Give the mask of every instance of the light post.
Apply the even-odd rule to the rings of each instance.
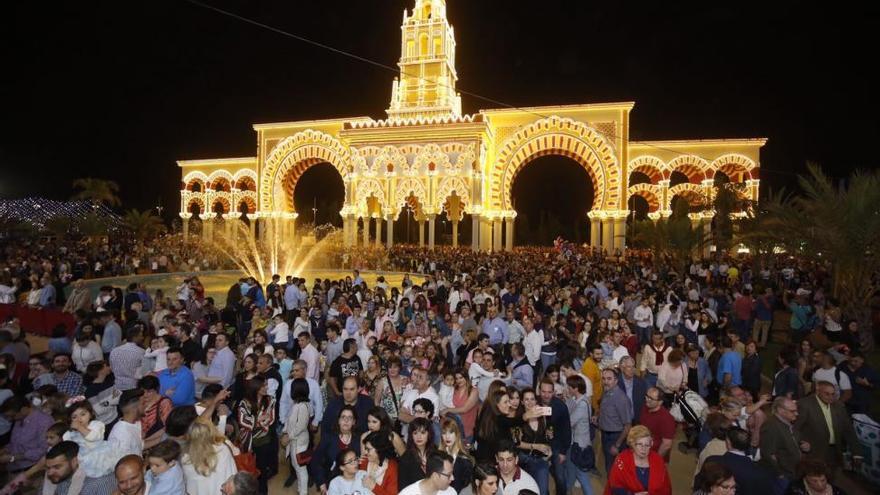
[[[314,234],[317,238],[317,225],[316,216],[317,212],[316,201],[316,197],[313,197],[313,206],[312,210],[313,214],[313,224]]]

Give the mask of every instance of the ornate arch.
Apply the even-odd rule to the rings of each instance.
[[[210,202],[210,209],[211,213],[215,213],[214,207],[217,203],[221,204],[223,210],[219,213],[229,213],[232,211],[231,204],[231,193],[216,193],[209,198]]]
[[[234,187],[238,189],[245,189],[241,187],[243,183],[244,184],[253,183],[253,190],[256,191],[256,186],[258,179],[258,177],[255,171],[251,169],[242,169],[233,174]]]
[[[601,133],[581,122],[555,115],[534,122],[522,128],[506,140],[500,149],[496,165],[491,178],[490,197],[495,208],[506,210],[512,209],[511,198],[511,187],[518,172],[528,163],[535,158],[546,155],[560,155],[570,157],[582,165],[590,175],[594,186],[595,193],[592,209],[618,210],[621,206],[621,188],[622,184],[620,167],[613,147]]]
[[[426,145],[419,151],[414,160],[412,167],[408,172],[412,174],[418,174],[433,173],[441,169],[446,170],[451,167],[449,156],[437,144],[431,143]]]
[[[648,202],[649,208],[649,212],[653,212],[659,210],[661,207],[661,196],[657,186],[652,184],[647,184],[643,183],[628,187],[627,204],[632,196],[639,196],[643,198]]]
[[[374,158],[372,167],[369,167],[376,173],[383,171],[387,173],[402,173],[409,169],[409,165],[405,156],[396,146],[384,146],[378,155]]]
[[[410,196],[414,196],[423,207],[428,206],[428,192],[422,180],[416,178],[408,177],[398,181],[395,186],[395,196],[393,206],[395,210],[395,219],[400,213],[400,211],[404,206]]]
[[[350,153],[347,147],[332,136],[323,132],[309,129],[297,133],[284,139],[272,149],[267,158],[260,177],[260,185],[259,202],[261,210],[266,212],[292,210],[292,205],[280,202],[279,194],[279,188],[290,170],[300,164],[305,163],[311,166],[317,163],[328,162],[336,168],[344,179],[348,176],[350,164]]]
[[[643,155],[631,160],[628,165],[628,171],[630,175],[630,180],[627,182],[631,182],[631,175],[634,172],[639,172],[647,175],[650,179],[652,184],[656,184],[661,180],[668,179],[669,174],[666,163],[656,156],[648,155]]]
[[[207,175],[199,171],[191,172],[184,177],[182,181],[185,190],[192,192],[195,184],[199,184],[201,189],[200,192],[204,192],[206,188],[206,184],[208,183],[208,179]]]
[[[688,177],[689,183],[698,184],[707,178],[706,172],[710,167],[709,163],[704,159],[695,155],[680,155],[667,163],[667,169],[670,174],[673,172],[678,171]]]
[[[676,196],[682,196],[693,206],[701,203],[705,197],[705,192],[702,186],[692,183],[683,183],[670,187],[667,196],[669,204],[667,205],[665,209],[671,209],[672,200]]]
[[[454,193],[459,197],[465,211],[469,210],[471,206],[470,191],[467,181],[463,178],[454,176],[442,179],[438,186],[435,205],[435,211],[441,212],[448,198]]]
[[[208,177],[208,181],[212,183],[212,186],[215,181],[221,179],[225,179],[230,185],[234,183],[234,179],[232,174],[226,170],[217,170],[211,173]]]
[[[356,190],[356,203],[359,215],[365,215],[368,210],[367,205],[368,207],[367,201],[370,196],[375,196],[378,200],[380,204],[384,206],[386,204],[385,191],[381,184],[377,179],[367,179],[359,180]]]
[[[752,172],[757,166],[755,162],[749,158],[743,155],[734,153],[730,153],[717,158],[711,163],[710,168],[713,172],[720,171],[726,174],[734,182],[743,182],[754,178]],[[739,176],[741,180],[735,180],[736,176]]]
[[[186,198],[186,207],[185,212],[190,212],[194,203],[199,207],[201,213],[206,213],[205,202],[201,195],[192,195]]]
[[[241,213],[240,207],[242,203],[245,203],[247,210],[245,213],[250,214],[256,213],[257,209],[256,196],[255,194],[239,194],[234,197],[235,209],[234,213]]]

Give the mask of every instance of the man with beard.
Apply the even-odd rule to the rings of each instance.
[[[72,364],[71,355],[60,353],[55,355],[52,361],[52,370],[53,368],[52,381],[58,391],[66,394],[71,397],[83,394],[84,389],[81,375],[75,372],[70,370]]]
[[[116,480],[112,473],[96,478],[88,478],[80,468],[77,456],[79,451],[78,445],[71,441],[63,441],[50,449],[46,455],[46,478],[54,485],[54,491],[47,491],[45,485],[42,493],[52,493],[56,495],[110,495],[116,487]]]
[[[145,462],[139,455],[125,455],[117,462],[114,472],[116,481],[118,488],[112,495],[146,495],[148,488],[144,478],[145,468]]]

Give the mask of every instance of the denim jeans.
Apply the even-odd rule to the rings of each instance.
[[[566,480],[565,493],[571,493],[574,487],[575,481],[580,483],[584,495],[593,495],[590,477],[588,472],[580,469],[572,462],[570,450],[564,466],[566,473]]]
[[[610,453],[610,449],[617,441],[621,435],[622,432],[608,432],[603,430],[601,437],[602,448],[603,452],[606,471],[606,476],[610,471],[610,466],[611,466],[615,456]]]
[[[535,480],[539,488],[540,495],[549,495],[549,487],[550,465],[546,459],[529,455],[522,452],[519,456],[519,463],[520,467],[532,476]]]
[[[651,342],[651,335],[653,328],[652,326],[646,326],[644,327],[640,326],[636,326],[636,334],[638,338],[639,343],[639,347],[642,348],[646,345]]]

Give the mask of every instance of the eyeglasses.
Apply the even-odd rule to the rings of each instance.
[[[359,458],[355,457],[351,459],[342,463],[342,465],[348,465],[353,463],[358,462]]]
[[[650,395],[646,395],[645,398],[648,400],[656,401],[660,401],[661,399],[658,397],[656,397],[656,398]]]
[[[421,409],[414,409],[413,412],[415,414],[424,414],[426,413],[425,410]]]
[[[645,448],[649,448],[652,446],[652,442],[640,442],[635,444],[635,447]]]
[[[451,478],[453,475],[453,473],[446,473],[438,472],[437,474],[451,479]]]

